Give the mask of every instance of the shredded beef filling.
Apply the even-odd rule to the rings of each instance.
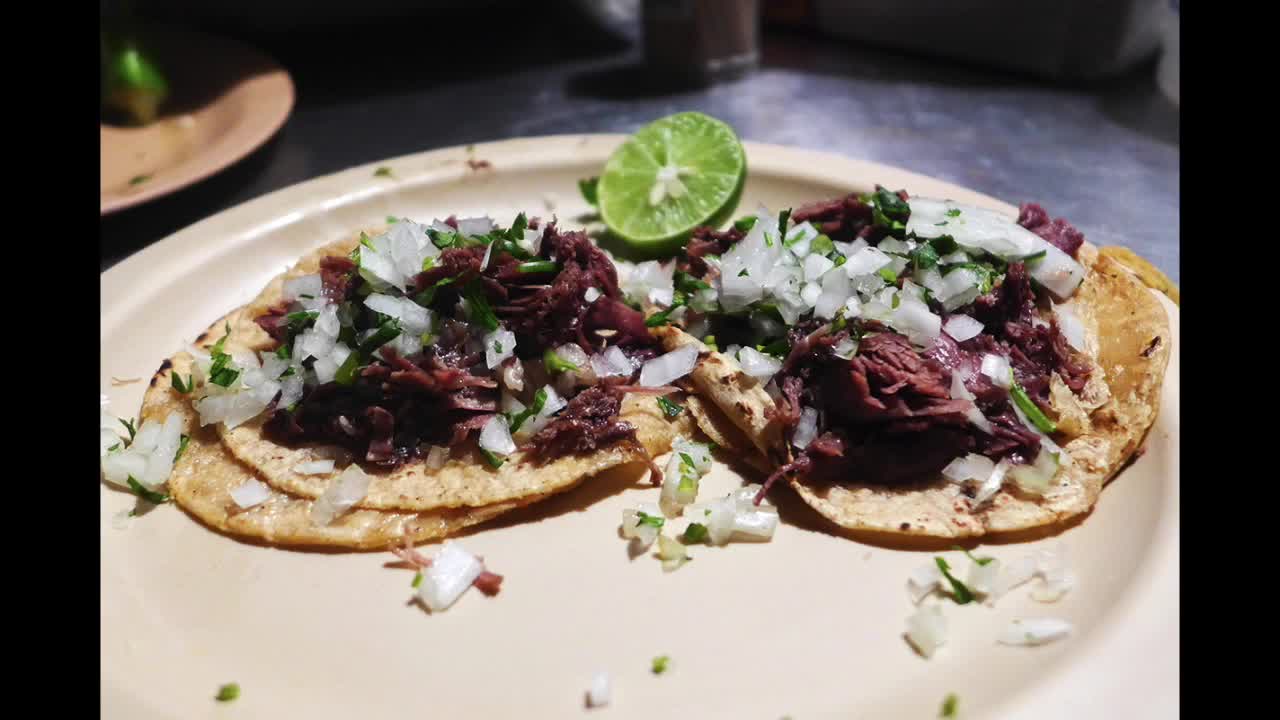
[[[405,296],[423,298],[437,318],[433,341],[420,352],[403,357],[389,345],[362,359],[352,381],[308,386],[294,408],[274,408],[265,426],[266,437],[282,444],[320,443],[340,445],[366,462],[390,468],[424,454],[427,445],[456,446],[470,441],[499,409],[498,371],[488,369],[480,337],[487,331],[473,323],[454,320],[460,300],[469,292],[481,292],[502,325],[517,335],[516,355],[538,368],[545,350],[574,342],[590,355],[609,345],[621,346],[628,357],[646,361],[659,353],[641,314],[622,302],[613,265],[581,232],[559,232],[552,223],[547,225],[538,258],[519,258],[495,246],[486,269],[481,270],[486,248],[482,245],[444,248],[427,270],[417,275]],[[585,452],[635,437],[635,427],[618,419],[622,393],[605,387],[590,387],[571,399],[567,407],[527,442],[536,457],[545,461],[567,453]],[[363,305],[365,280],[359,276],[357,262],[344,256],[323,257],[320,268],[324,297],[336,303],[350,303],[358,320],[346,342],[353,348],[360,343],[358,334],[378,325],[378,317]],[[254,320],[280,344],[290,343],[306,324],[290,323],[289,303],[282,303]],[[556,262],[555,271],[522,272],[519,266],[531,260]],[[583,298],[588,287],[602,294],[593,304]],[[536,387],[527,382],[525,394],[531,396]],[[623,385],[634,378],[609,378]],[[457,227],[452,216],[445,223]]]
[[[1008,358],[1017,382],[1043,410],[1050,411],[1050,378],[1056,372],[1071,390],[1079,393],[1088,381],[1091,365],[1071,349],[1055,320],[1043,321],[1035,289],[1023,262],[1012,262],[993,289],[957,311],[981,321],[984,332],[960,344],[944,333],[923,352],[912,346],[905,336],[874,320],[853,319],[839,327],[813,319],[802,320],[787,330],[787,353],[780,372],[773,377],[778,389],[770,415],[789,438],[806,406],[820,410],[822,432],[793,461],[771,474],[764,489],[784,476],[801,475],[834,482],[846,477],[893,486],[933,479],[952,459],[970,452],[1015,462],[1032,462],[1040,449],[1040,436],[1021,422],[1006,391],[980,372],[983,354],[994,353]],[[874,246],[887,235],[874,221],[874,208],[857,194],[798,207],[791,215],[796,222],[808,222],[837,242],[862,238]],[[1023,204],[1018,222],[1074,258],[1084,236],[1063,219],[1052,220],[1040,205]],[[701,255],[723,252],[740,238],[697,230],[690,245],[688,268],[695,275],[707,275]],[[957,372],[993,431],[989,434],[975,427],[965,414],[972,408],[968,400],[951,398],[952,375]],[[735,342],[758,333],[739,318],[717,317],[716,336]],[[836,356],[832,348],[851,337],[860,341],[852,360]],[[945,321],[949,313],[930,298],[930,309]]]

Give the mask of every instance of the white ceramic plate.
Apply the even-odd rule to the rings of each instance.
[[[383,567],[391,554],[298,552],[252,545],[211,532],[169,504],[117,531],[110,520],[132,497],[101,488],[101,696],[104,718],[354,718],[461,717],[766,718],[931,718],[952,691],[967,718],[1175,717],[1179,671],[1179,370],[1177,310],[1166,301],[1176,335],[1159,417],[1147,440],[1147,452],[1105,490],[1093,515],[1055,539],[983,549],[1008,561],[1046,543],[1067,542],[1080,586],[1056,605],[1033,603],[1025,586],[994,607],[943,605],[952,627],[948,644],[928,662],[910,650],[901,636],[911,607],[903,582],[930,553],[864,545],[842,537],[805,506],[779,493],[784,523],[771,543],[692,548],[693,562],[669,575],[652,556],[629,561],[617,530],[622,508],[656,498],[656,491],[618,474],[485,525],[462,540],[507,579],[495,599],[471,591],[447,612],[433,616],[408,605],[410,573]],[[576,191],[576,180],[597,173],[622,136],[591,135],[524,139],[428,152],[352,169],[273,193],[200,222],[132,256],[101,276],[102,388],[117,415],[136,415],[146,377],[220,315],[245,302],[303,252],[395,215],[422,218],[488,213],[505,224],[520,210],[558,217],[569,228],[587,208]],[[1015,211],[992,198],[907,172],[821,153],[747,143],[750,173],[741,208],[784,207],[876,184]],[[994,642],[999,629],[1015,617],[1064,616],[1078,631],[1066,641],[1038,648],[1003,647]],[[613,703],[606,709],[584,710],[582,698],[594,671],[613,675]],[[705,480],[703,494],[723,494],[740,479],[721,465]],[[234,681],[243,687],[240,699],[226,706],[211,699],[220,684]],[[649,660],[664,653],[672,657],[668,673],[654,677]],[[384,164],[394,170],[391,178],[373,175]],[[492,164],[476,171],[467,160]]]

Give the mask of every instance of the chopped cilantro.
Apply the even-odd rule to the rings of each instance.
[[[276,357],[282,359],[291,359],[291,347],[287,344],[282,344],[275,352]]]
[[[658,675],[662,674],[667,670],[670,659],[669,656],[664,655],[653,658],[651,664],[651,669],[654,675]]]
[[[760,352],[777,357],[785,358],[790,353],[790,347],[785,338],[780,338],[768,344],[761,345],[757,345],[756,349]]]
[[[811,243],[810,248],[810,253],[826,256],[835,250],[834,243],[828,235],[824,234],[820,234],[815,237]]]
[[[675,418],[685,409],[680,405],[673,402],[664,397],[658,397],[657,403],[667,418]]]
[[[371,249],[376,250],[371,241],[371,240],[365,232],[360,232],[360,244]]]
[[[498,456],[486,449],[480,447],[480,452],[487,464],[496,469],[500,468],[504,464],[505,459]]]
[[[148,174],[142,174],[132,177],[129,181],[129,186],[135,186],[141,184],[147,181],[152,177]]]
[[[963,583],[951,575],[949,566],[945,559],[939,556],[935,558],[936,563],[945,578],[948,580],[952,587],[954,600],[959,604],[963,605],[973,601],[974,596],[971,590]]]
[[[498,320],[491,307],[478,281],[472,281],[467,287],[464,293],[469,311],[471,321],[478,324],[490,332],[497,330],[499,326]]]
[[[374,171],[374,177],[390,177],[392,174],[391,168],[386,166],[381,166]]]
[[[707,538],[709,533],[708,528],[703,524],[694,522],[689,524],[683,534],[682,541],[686,545],[704,542]]]
[[[685,272],[677,270],[673,276],[673,282],[675,289],[687,294],[691,294],[701,290],[709,289],[711,286],[706,281],[700,280]]]
[[[581,179],[577,183],[582,196],[588,204],[594,207],[598,205],[598,187],[599,177],[589,177],[591,178]]]
[[[738,219],[734,223],[734,228],[743,233],[749,232],[755,225],[757,218],[754,216],[749,216]]]
[[[363,356],[368,355],[400,335],[401,331],[397,320],[389,318],[381,323],[374,334],[361,343],[357,351]]]
[[[876,273],[889,284],[893,284],[897,282],[898,274],[888,267],[883,267]]]
[[[957,717],[958,705],[958,698],[956,694],[950,692],[944,699],[941,708],[939,717],[949,719]]]
[[[964,553],[972,561],[980,566],[985,566],[996,559],[993,557],[984,557],[980,558],[973,555],[967,550],[958,545],[954,545],[953,549]]]
[[[236,683],[230,683],[221,686],[215,698],[218,702],[227,702],[232,701],[238,698],[240,694],[240,686]]]
[[[361,353],[352,351],[335,372],[334,381],[341,385],[350,385],[354,383],[361,363]]]
[[[661,516],[649,515],[642,511],[637,511],[637,515],[638,519],[636,524],[637,528],[641,525],[648,525],[655,528],[661,529],[665,522],[665,518]]]
[[[499,341],[494,341],[494,351],[499,354],[503,353],[503,344]]]
[[[118,419],[127,430],[129,434],[129,442],[131,444],[136,434],[136,428],[132,419],[127,420],[125,419]]]
[[[420,571],[415,574],[415,575],[411,583],[411,587],[416,588],[420,587],[423,581],[424,577],[423,573]]]
[[[959,216],[962,212],[958,209],[954,208],[946,211],[945,214],[948,217],[954,218]]]
[[[546,370],[552,374],[571,371],[576,371],[580,369],[578,365],[562,358],[552,349],[548,348],[544,353],[543,359]]]
[[[154,504],[162,504],[170,501],[170,496],[166,494],[156,492],[148,489],[141,484],[130,474],[127,478],[127,483],[134,494],[143,499]]]
[[[513,434],[530,418],[535,416],[543,410],[548,394],[545,387],[539,389],[535,394],[532,404],[514,416],[509,418],[510,430]]]
[[[181,394],[189,394],[193,388],[192,374],[188,374],[187,379],[184,384],[181,377],[178,373],[175,372],[171,374],[171,384],[174,389]]]
[[[180,437],[180,444],[178,449],[175,454],[174,460],[175,464],[185,452],[189,444],[190,438],[187,434],[182,434]]]
[[[399,218],[389,215],[386,218],[386,224],[394,224],[399,222]]]
[[[778,223],[778,238],[785,238],[787,229],[788,222],[790,218],[792,210],[790,208],[780,211]]]
[[[516,267],[519,273],[553,273],[558,272],[559,268],[557,263],[550,261],[532,261],[522,263]]]
[[[750,276],[749,275],[749,271],[745,268],[738,273],[738,277]]]
[[[938,262],[939,257],[935,248],[930,243],[923,243],[910,253],[910,257],[914,271],[925,270],[934,267]]]
[[[1017,381],[1011,367],[1010,372],[1010,394],[1015,404],[1040,431],[1046,433],[1053,433],[1057,431],[1056,423],[1045,415],[1038,406],[1029,396]]]

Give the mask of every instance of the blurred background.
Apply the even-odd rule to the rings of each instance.
[[[630,132],[658,116],[695,109],[728,121],[744,139],[813,148],[898,166],[967,186],[1013,203],[1034,199],[1079,226],[1093,243],[1129,245],[1178,282],[1179,164],[1178,0],[421,0],[216,0],[102,2],[104,91],[112,99],[103,110],[102,269],[200,219],[275,189],[377,159],[441,147],[514,137],[577,132]],[[140,129],[133,117],[140,97],[119,92],[118,76],[145,77],[148,65],[152,61],[167,90],[156,121]],[[121,57],[119,48],[136,34],[146,55]],[[190,165],[208,160],[206,169],[188,172]]]

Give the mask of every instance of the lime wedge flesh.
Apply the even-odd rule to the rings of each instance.
[[[746,157],[738,137],[727,124],[700,113],[686,112],[662,118],[640,129],[615,151],[606,164],[598,185],[598,208],[608,229],[634,250],[647,254],[673,253],[683,245],[692,229],[700,225],[719,226],[733,213],[740,197],[746,174]]]

